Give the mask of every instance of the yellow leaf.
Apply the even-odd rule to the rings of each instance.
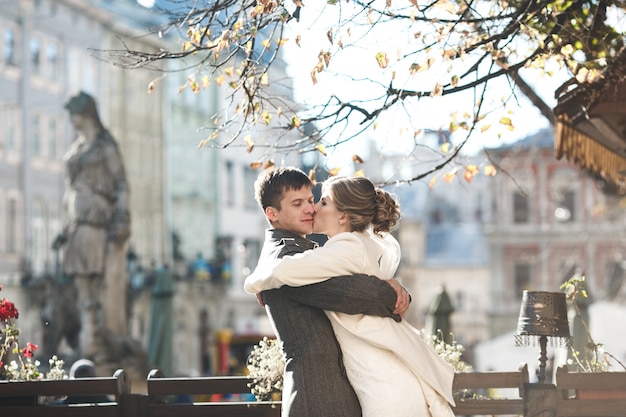
[[[255,161],[250,164],[250,167],[255,170],[259,168],[263,165],[262,163],[258,161]]]
[[[224,69],[224,73],[230,77],[232,77],[234,72],[234,71],[233,67],[229,67]]]
[[[284,44],[288,42],[289,39],[287,38],[281,38],[280,40],[279,38],[278,44],[279,46],[283,46]]]
[[[254,142],[251,136],[252,135],[246,135],[244,139],[245,144],[247,153],[251,153],[254,148]]]
[[[178,94],[182,93],[182,91],[184,91],[187,86],[187,84],[185,84],[181,86],[178,89]]]
[[[313,184],[313,185],[317,184],[316,177],[316,173],[315,169],[310,169],[308,175],[309,178]]]
[[[489,124],[487,124],[482,126],[480,132],[481,130],[481,133],[486,131],[492,126]]]
[[[484,175],[491,176],[495,176],[497,172],[496,168],[492,165],[488,165],[483,168],[483,171]]]
[[[297,128],[300,127],[301,123],[300,119],[295,115],[293,116],[292,117],[292,122],[293,126]]]
[[[387,67],[389,62],[387,54],[384,52],[380,52],[376,53],[376,59],[378,64],[381,69],[383,69]]]
[[[200,141],[197,147],[197,149],[199,149],[203,147],[206,143],[208,140],[209,139],[204,139]]]
[[[218,86],[221,86],[224,82],[226,78],[224,75],[219,75],[221,76],[216,77],[215,81]]]
[[[363,169],[359,169],[361,170],[357,170],[354,174],[355,177],[365,177],[365,173]]]
[[[500,122],[500,124],[507,126],[512,126],[512,120],[510,118],[506,117],[502,117],[499,122]]]
[[[437,177],[433,177],[429,182],[429,189],[433,189],[437,179]]]
[[[267,110],[262,112],[261,117],[266,125],[269,125],[271,121],[271,117],[272,118],[269,112]]]
[[[272,167],[276,165],[275,164],[272,160],[268,160],[264,165],[264,169],[267,169]]]
[[[331,176],[335,176],[340,172],[341,168],[336,167],[329,170],[329,175]]]
[[[315,147],[315,149],[321,153],[325,156],[327,156],[327,152],[325,147],[324,146],[320,144]]]
[[[261,84],[266,86],[269,85],[269,77],[267,73],[263,73],[260,79],[260,82]]]
[[[317,80],[316,76],[317,70],[314,68],[311,72],[310,74],[313,85],[317,84]]]
[[[440,148],[441,152],[446,153],[448,153],[450,149],[450,143],[446,143],[448,142],[444,143],[440,146]]]
[[[453,77],[452,75],[451,81],[450,83],[452,87],[454,87],[458,86],[459,80],[459,79],[458,75],[454,75]]]
[[[266,39],[267,40],[264,40],[260,43],[267,49],[269,49],[271,43],[270,39]]]
[[[456,176],[458,171],[458,168],[454,168],[449,172],[445,174],[443,178],[446,182],[451,183]]]

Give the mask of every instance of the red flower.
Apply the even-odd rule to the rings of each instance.
[[[22,349],[22,351],[23,355],[27,358],[32,358],[34,351],[38,350],[38,346],[34,344],[29,342],[26,347]]]
[[[0,320],[5,320],[13,318],[13,319],[17,319],[19,315],[18,309],[16,308],[14,304],[6,299],[2,299],[0,306]]]

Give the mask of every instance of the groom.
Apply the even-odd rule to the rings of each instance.
[[[342,359],[342,354],[331,325],[323,310],[388,317],[400,321],[409,304],[409,296],[396,280],[384,281],[376,277],[360,275],[333,278],[320,283],[299,287],[285,286],[257,294],[260,303],[264,306],[277,335],[283,343],[283,349],[287,358],[282,399],[282,417],[361,417],[361,409],[357,398],[347,378]],[[280,258],[314,248],[316,244],[304,237],[313,231],[314,205],[311,182],[304,172],[294,167],[268,169],[260,174],[255,184],[255,198],[263,210],[271,226],[267,231],[259,262]]]

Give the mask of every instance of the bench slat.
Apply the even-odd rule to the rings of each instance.
[[[217,402],[213,403],[177,404],[150,404],[148,407],[148,417],[239,417],[243,416],[250,417],[280,417],[281,413],[280,403],[257,403],[252,405],[244,402],[236,402],[220,403]]]
[[[494,399],[486,398],[484,399],[464,399],[456,400],[456,407],[453,407],[453,411],[455,415],[524,415],[524,399]]]

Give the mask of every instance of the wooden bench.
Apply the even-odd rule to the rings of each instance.
[[[524,401],[525,387],[529,382],[529,377],[527,364],[522,364],[518,371],[506,372],[482,372],[456,373],[453,383],[456,406],[452,408],[456,416],[483,415],[524,415],[525,406]],[[495,396],[493,389],[511,391],[516,391],[512,397]]]
[[[120,369],[116,371],[112,377],[101,377],[59,380],[23,381],[0,381],[0,411],[1,416],[22,417],[70,417],[75,416],[86,417],[120,417],[124,415],[123,404],[125,396],[130,394],[130,381],[126,372]],[[109,396],[112,401],[99,403],[88,402],[77,404],[42,404],[45,399],[61,399],[69,396],[76,397]]]
[[[148,402],[145,406],[147,412],[145,417],[179,417],[210,416],[229,417],[239,416],[254,417],[280,417],[281,409],[280,402],[264,401],[258,401],[249,398],[250,394],[249,379],[245,376],[196,377],[192,378],[164,378],[158,370],[154,370],[149,373],[147,380],[147,394]],[[180,396],[191,396],[191,399],[181,399]]]
[[[569,372],[567,366],[558,367],[556,374],[557,402],[557,417],[619,417],[626,416],[626,372],[607,372],[587,373]]]

